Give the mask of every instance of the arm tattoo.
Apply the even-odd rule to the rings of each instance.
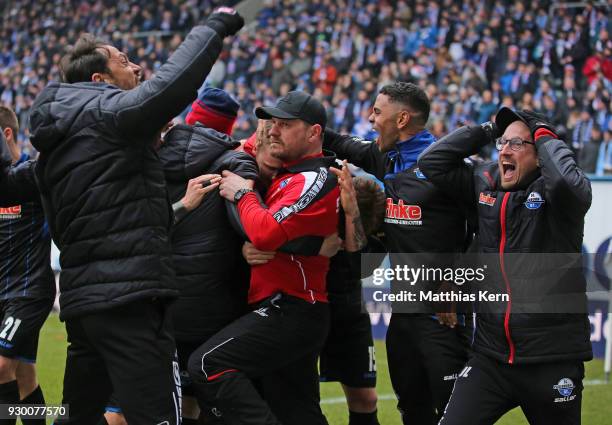
[[[354,232],[354,237],[357,248],[359,250],[363,249],[367,244],[367,238],[359,215],[353,218]]]

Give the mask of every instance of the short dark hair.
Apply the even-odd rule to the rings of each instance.
[[[413,83],[401,82],[396,82],[382,87],[379,93],[389,97],[390,102],[395,103],[399,103],[409,108],[411,113],[412,112],[416,114],[417,122],[424,126],[427,122],[429,118],[430,108],[430,103],[426,93],[419,87]]]
[[[363,177],[353,177],[353,185],[356,191],[357,201],[360,213],[361,221],[366,235],[374,234],[378,230],[382,224],[386,207],[386,202],[385,193],[378,183],[371,178]]]
[[[17,118],[15,112],[10,108],[4,105],[0,105],[0,129],[9,128],[12,130],[14,137],[17,137],[18,129],[19,131],[19,126]]]
[[[64,82],[71,83],[91,81],[91,76],[95,73],[109,73],[108,62],[110,55],[106,47],[107,43],[91,34],[83,34],[77,41],[75,45],[69,48],[65,55],[61,58],[60,65],[61,76]]]

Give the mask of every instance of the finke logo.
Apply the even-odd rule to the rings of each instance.
[[[482,204],[489,206],[493,206],[495,204],[496,198],[491,196],[491,195],[481,192],[479,196],[479,203]]]
[[[397,204],[394,203],[392,198],[387,198],[386,205],[386,211],[385,222],[393,224],[416,225],[421,225],[422,223],[421,219],[422,215],[421,207],[417,205],[407,205],[400,199]]]
[[[527,209],[534,210],[540,208],[545,202],[545,201],[538,192],[531,192],[528,196],[528,197],[524,204]]]
[[[21,205],[16,205],[18,206],[6,207],[0,208],[0,219],[13,219],[20,218],[21,216]]]

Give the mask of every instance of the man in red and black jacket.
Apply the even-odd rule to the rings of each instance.
[[[329,318],[325,282],[330,260],[322,256],[307,256],[278,252],[273,259],[265,264],[252,267],[249,300],[254,310],[222,330],[194,352],[189,361],[189,370],[198,396],[229,424],[277,425],[283,423],[316,425],[328,423],[320,410],[316,359],[327,335]],[[290,92],[273,107],[263,107],[256,110],[258,118],[272,120],[270,149],[274,156],[283,161],[283,167],[272,181],[262,206],[253,189],[253,183],[226,170],[220,187],[222,196],[236,203],[244,231],[255,247],[263,251],[275,251],[289,241],[308,236],[325,237],[337,232],[339,193],[336,177],[328,170],[336,158],[322,155],[322,137],[326,122],[325,108],[316,100],[304,92]],[[272,405],[284,405],[283,411],[274,415],[251,381],[264,376],[266,400]]]
[[[473,346],[474,354],[458,377],[450,400],[440,425],[492,424],[510,409],[520,405],[530,424],[579,424],[584,372],[583,361],[591,359],[590,326],[586,311],[586,284],[582,272],[581,250],[585,215],[591,204],[591,184],[576,163],[570,148],[557,137],[551,125],[539,114],[502,108],[497,114],[495,123],[463,127],[443,138],[422,153],[418,161],[421,171],[436,185],[461,203],[478,222],[478,256],[489,266],[481,290],[503,296],[494,301],[478,296],[476,330]],[[477,152],[495,138],[500,159],[473,167],[465,164],[464,159]]]

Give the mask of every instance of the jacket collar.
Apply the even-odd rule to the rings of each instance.
[[[392,160],[394,160],[393,174],[407,170],[416,164],[418,156],[430,145],[435,142],[435,138],[428,130],[423,130],[412,137],[396,144],[395,150],[388,152],[388,157]]]
[[[314,155],[310,155],[293,162],[283,165],[283,168],[279,171],[278,175],[281,175],[285,171],[291,173],[296,173],[313,170],[321,167],[328,168],[335,164],[336,158],[335,154],[329,151],[324,150],[323,152]]]

